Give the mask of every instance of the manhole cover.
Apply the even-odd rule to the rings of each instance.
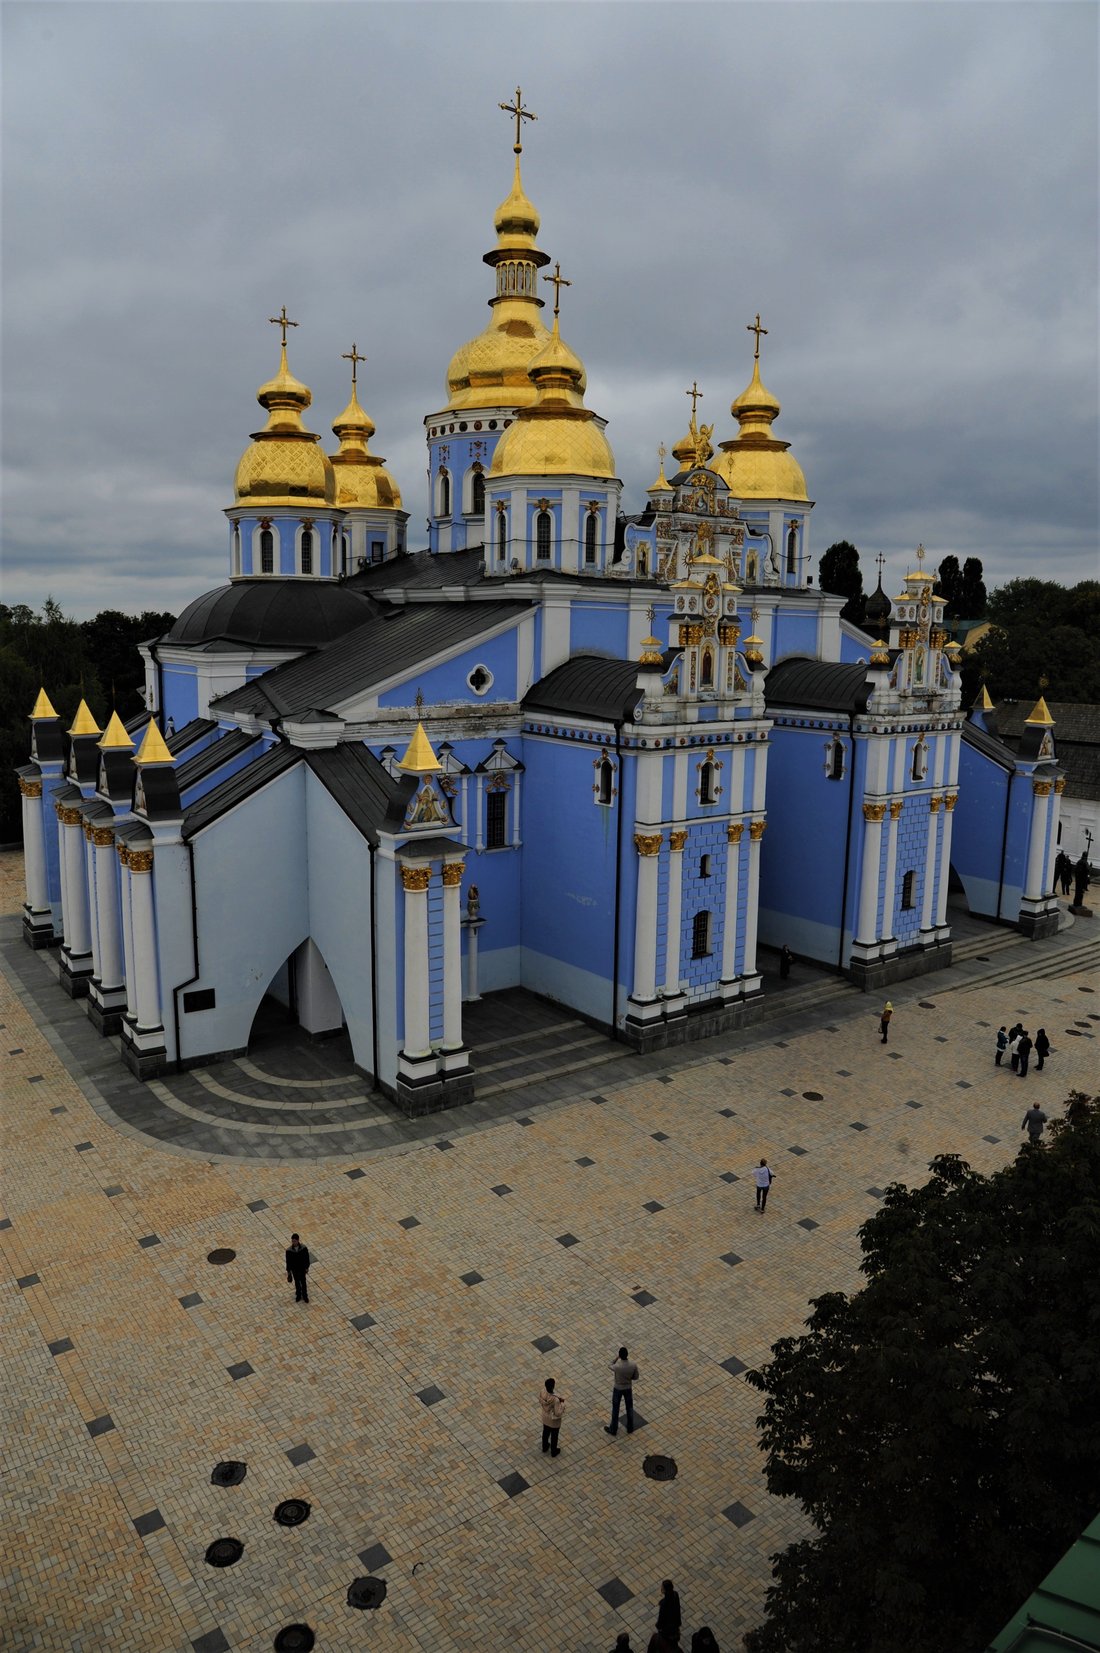
[[[277,1653],[308,1653],[315,1645],[315,1634],[308,1625],[300,1624],[287,1625],[276,1634],[273,1646]]]
[[[823,1094],[812,1090],[802,1093],[804,1098],[805,1099],[814,1101],[823,1099]]]
[[[931,1001],[918,1001],[920,1008],[930,1008],[928,1009],[936,1008],[935,1002]]]
[[[211,1475],[211,1484],[225,1486],[232,1486],[239,1485],[243,1480],[247,1472],[246,1464],[240,1461],[228,1460],[217,1463]]]
[[[377,1609],[386,1597],[387,1589],[386,1581],[376,1577],[359,1577],[348,1588],[347,1599],[348,1606],[357,1609]]]
[[[666,1482],[675,1479],[678,1473],[678,1467],[676,1461],[668,1456],[655,1454],[646,1456],[643,1462],[643,1472],[646,1477],[657,1481]]]
[[[243,1552],[244,1544],[234,1537],[222,1537],[210,1544],[205,1553],[205,1560],[209,1566],[221,1568],[231,1566],[239,1560]]]
[[[289,1499],[281,1502],[275,1509],[273,1518],[277,1523],[289,1527],[297,1526],[305,1521],[310,1515],[311,1505],[303,1499]]]
[[[215,1248],[207,1257],[208,1264],[221,1265],[226,1264],[235,1259],[236,1253],[232,1248]]]

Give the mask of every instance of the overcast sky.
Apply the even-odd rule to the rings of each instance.
[[[627,510],[640,510],[662,440],[671,447],[687,426],[685,388],[697,377],[718,441],[734,433],[729,405],[751,376],[751,318],[763,314],[763,379],[784,405],[777,426],[807,473],[815,554],[842,537],[860,546],[868,586],[881,550],[895,581],[916,546],[983,559],[989,584],[1032,573],[1069,582],[1097,575],[1098,235],[1097,6],[1093,4],[271,4],[3,4],[3,599],[40,605],[48,593],[81,618],[103,607],[175,609],[224,579],[235,463],[264,417],[253,395],[277,365],[278,332],[266,322],[284,303],[295,320],[290,366],[314,391],[307,422],[334,451],[331,422],[347,400],[346,349],[367,353],[359,390],[410,513],[410,546],[425,544],[425,414],[441,409],[449,356],[488,321],[493,210],[510,188],[512,127],[497,107],[518,83],[539,120],[525,130],[524,183],[543,218],[539,242],[575,284],[563,295],[562,333],[588,367],[588,405],[607,418]]]

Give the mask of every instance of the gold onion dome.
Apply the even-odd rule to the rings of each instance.
[[[781,404],[762,383],[756,358],[750,385],[731,403],[731,413],[738,421],[740,429],[737,437],[722,444],[710,467],[726,482],[735,497],[806,501],[808,497],[804,473],[789,450],[790,444],[775,438],[771,428],[780,411]]]
[[[236,471],[235,490],[237,503],[253,501],[264,506],[297,505],[307,500],[332,505],[335,492],[331,463],[319,445],[319,437],[303,427],[302,414],[312,401],[311,391],[290,373],[285,343],[281,347],[280,365],[276,376],[261,386],[256,399],[268,412],[268,422],[262,431],[253,433],[252,443],[242,456]]]
[[[610,446],[592,411],[584,407],[583,396],[586,380],[583,364],[561,338],[557,316],[547,342],[530,363],[529,376],[535,391],[534,405],[522,408],[495,448],[490,476],[519,475],[545,476],[575,474],[591,478],[612,479],[615,474],[615,462]]]
[[[335,504],[344,509],[365,508],[402,509],[401,490],[385,467],[383,459],[368,452],[368,442],[377,427],[358,402],[356,386],[353,381],[350,400],[331,428],[340,441],[339,451],[330,457],[335,473]]]

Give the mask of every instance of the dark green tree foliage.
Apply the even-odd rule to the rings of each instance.
[[[1049,679],[1048,698],[1058,701],[1100,703],[1100,581],[1084,581],[1072,588],[1036,579],[1019,579],[991,592],[986,611],[995,628],[978,642],[964,665],[964,696],[972,699],[983,676],[993,699],[1035,700],[1041,675]]]
[[[957,618],[964,620],[978,620],[984,617],[987,604],[987,595],[983,575],[983,566],[979,558],[967,558],[963,565],[960,580]]]
[[[1008,1167],[985,1178],[954,1154],[937,1157],[924,1187],[890,1186],[880,1210],[859,1232],[867,1284],[854,1296],[836,1292],[815,1300],[806,1335],[777,1342],[771,1363],[746,1378],[767,1396],[760,1429],[770,1492],[800,1500],[818,1532],[775,1557],[765,1623],[744,1638],[751,1653],[909,1653],[915,1648],[968,1651],[985,1646],[1095,1514],[1100,1453],[1100,1105],[1075,1092],[1045,1146],[1024,1146]]]
[[[948,622],[963,617],[959,611],[962,582],[962,574],[958,558],[953,555],[948,555],[940,562],[936,582],[936,588],[945,600],[945,617]]]
[[[858,549],[848,542],[836,542],[822,554],[819,570],[819,581],[821,590],[848,598],[841,612],[841,617],[858,626],[863,624],[866,599],[864,594]]]

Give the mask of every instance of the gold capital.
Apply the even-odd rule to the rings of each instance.
[[[950,813],[954,810],[958,801],[959,794],[955,793],[953,794],[946,794],[944,798],[944,806],[946,811]]]
[[[288,320],[285,303],[281,308],[280,316],[268,318],[270,324],[281,326],[281,335],[282,345],[285,349],[287,337],[287,327],[298,327],[298,322]]]
[[[454,887],[461,884],[463,869],[462,863],[458,862],[444,863],[442,870],[442,883],[445,888]]]
[[[79,825],[81,820],[79,812],[76,808],[64,805],[59,802],[54,806],[60,823],[67,826]]]
[[[904,805],[903,800],[891,802],[889,807],[890,819],[894,821],[898,820],[902,813]]]
[[[671,850],[675,852],[682,852],[686,845],[688,838],[688,832],[685,830],[670,831],[669,841]]]
[[[514,151],[518,156],[522,151],[521,133],[522,131],[521,122],[525,120],[536,121],[537,115],[523,107],[521,89],[518,85],[515,90],[514,103],[508,104],[500,102],[499,107],[502,111],[512,114],[515,118],[515,130]]]
[[[943,802],[943,798],[939,795],[931,795],[929,802],[930,811],[933,815],[938,813]]]
[[[127,844],[123,842],[118,844],[117,851],[120,864],[123,867],[128,866],[129,852]]]
[[[864,803],[862,807],[865,820],[870,823],[881,823],[885,817],[886,811],[886,804],[876,804]]]
[[[768,332],[767,328],[762,326],[759,312],[755,315],[755,320],[753,324],[746,324],[746,330],[754,332],[755,338],[754,361],[759,361],[760,345],[760,339],[761,335],[767,336]]]
[[[32,799],[41,797],[42,791],[42,784],[40,780],[20,777],[19,782],[20,790],[23,796]]]
[[[400,870],[403,886],[406,892],[426,892],[429,887],[431,878],[431,867],[413,867],[403,865]]]
[[[1056,794],[1060,795],[1064,793],[1066,784],[1066,781],[1064,777],[1059,777],[1054,784]]]
[[[642,834],[634,834],[634,842],[639,855],[644,857],[659,855],[664,836],[660,833],[650,835]]]
[[[739,822],[727,824],[727,841],[732,844],[739,844],[742,838],[744,823]]]
[[[88,842],[93,842],[93,829],[91,823],[84,819],[82,825],[85,838]]]
[[[154,858],[152,850],[139,850],[129,849],[128,862],[131,873],[148,873],[152,871]]]
[[[1046,780],[1035,780],[1033,783],[1033,792],[1035,796],[1043,798],[1049,796],[1053,789],[1053,782]]]
[[[763,837],[766,827],[766,821],[755,821],[750,824],[750,840],[753,842],[759,842]]]
[[[113,829],[109,827],[93,827],[92,832],[92,841],[96,847],[110,847],[114,841]]]

